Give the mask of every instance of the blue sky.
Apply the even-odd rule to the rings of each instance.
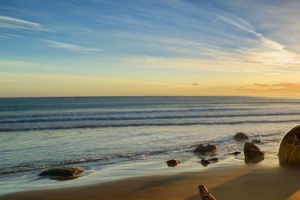
[[[132,95],[277,95],[294,96],[299,94],[299,39],[298,10],[300,2],[296,1],[262,0],[234,0],[228,1],[206,0],[139,0],[117,1],[109,0],[25,0],[0,0],[0,97],[47,96],[91,96]]]

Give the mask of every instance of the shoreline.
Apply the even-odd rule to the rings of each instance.
[[[41,199],[74,200],[87,199],[91,200],[102,199],[109,199],[113,200],[126,199],[135,200],[142,199],[146,200],[151,199],[199,200],[200,196],[198,190],[198,185],[204,184],[215,197],[222,200],[227,199],[287,199],[291,200],[300,198],[300,175],[298,167],[285,167],[261,162],[263,163],[249,165],[243,164],[228,166],[214,167],[203,170],[188,172],[177,172],[164,175],[143,176],[127,178],[108,182],[83,186],[77,186],[59,189],[50,189],[13,193],[0,196],[1,200],[34,199]]]

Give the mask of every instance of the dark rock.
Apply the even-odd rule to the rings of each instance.
[[[52,176],[48,179],[52,180],[61,181],[73,180],[79,178],[79,176],[64,176],[66,177],[60,176],[53,176],[52,178]]]
[[[211,163],[210,161],[205,159],[201,159],[201,164],[205,167]]]
[[[73,177],[80,173],[84,171],[83,169],[76,167],[61,167],[57,168],[51,168],[44,171],[37,175],[42,176],[54,176],[69,177]]]
[[[237,133],[234,137],[236,140],[247,140],[248,138],[248,137],[245,133],[241,132]]]
[[[229,155],[237,155],[241,153],[242,152],[238,152],[236,151],[232,153],[229,153]]]
[[[201,159],[200,163],[205,167],[211,163],[214,163],[218,162],[219,159],[218,158],[204,159],[205,158]]]
[[[256,164],[264,160],[264,157],[255,157],[251,159],[250,159],[246,157],[245,158],[245,163],[248,164]]]
[[[296,126],[286,134],[282,140],[280,145],[278,154],[279,158],[279,163],[282,164],[300,164],[300,126]]]
[[[194,152],[205,153],[213,153],[217,150],[217,146],[215,145],[211,145],[209,144],[205,146],[202,144],[200,144],[194,151]]]
[[[174,167],[178,165],[179,163],[180,165],[180,161],[178,160],[171,159],[173,160],[168,160],[167,163],[168,167]]]
[[[200,194],[201,200],[216,200],[216,199],[208,190],[205,185],[198,185],[199,192]]]
[[[208,161],[213,162],[218,162],[220,160],[217,158],[210,158],[212,159],[208,159]]]
[[[253,163],[257,163],[262,161],[263,159],[264,161],[264,153],[260,151],[260,150],[257,146],[252,143],[248,142],[247,141],[244,145],[244,151],[245,159],[245,163],[249,164]]]

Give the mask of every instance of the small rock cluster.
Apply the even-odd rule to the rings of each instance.
[[[265,159],[264,158],[264,152],[263,152],[253,143],[261,143],[261,141],[256,139],[251,141],[253,142],[245,142],[244,147],[245,164],[251,164],[260,162]],[[217,145],[209,144],[205,145],[201,144],[200,143],[194,151],[195,153],[199,153],[201,155],[208,155],[212,156],[218,149]],[[215,163],[219,161],[219,159],[217,158],[210,158],[208,159],[202,158],[200,162],[203,166],[207,166],[211,163]],[[250,138],[244,133],[242,132],[238,132],[234,137],[236,141],[240,141],[247,140]],[[179,160],[173,160],[175,159],[167,161],[167,165],[170,167],[174,167],[181,163],[180,162]],[[242,152],[236,151],[228,154],[229,155],[235,155],[235,156],[241,153]]]

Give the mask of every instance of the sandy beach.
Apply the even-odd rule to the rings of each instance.
[[[269,166],[258,164],[256,165],[243,165],[228,167],[218,167],[199,172],[188,172],[172,174],[164,176],[152,176],[131,178],[110,182],[100,184],[69,188],[34,191],[17,193],[1,196],[0,200],[41,199],[46,200],[50,199],[65,200],[80,200],[78,199],[93,200],[105,199],[116,200],[124,199],[133,200],[163,199],[182,200],[199,200],[200,198],[197,186],[203,183],[215,197],[220,200],[245,199],[253,200],[266,199],[276,199],[280,200],[287,199],[300,199],[300,174],[297,168],[274,166]]]

